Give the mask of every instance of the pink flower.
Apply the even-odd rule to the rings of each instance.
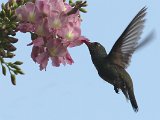
[[[18,30],[24,33],[29,32],[33,32],[34,30],[34,25],[30,23],[22,22],[24,23],[19,24],[17,28],[17,30]]]
[[[69,23],[61,29],[58,33],[58,35],[62,37],[64,40],[65,38],[66,43],[68,41],[73,41],[78,38],[80,37],[81,32],[80,28],[75,26],[75,24],[71,23]]]
[[[31,42],[35,45],[33,46],[39,46],[39,47],[43,45],[44,45],[44,39],[41,37],[36,38],[38,39],[33,40],[33,42]]]
[[[61,39],[50,39],[46,41],[46,47],[43,39],[44,38],[38,38],[34,40],[33,41],[33,46],[34,44],[32,51],[31,56],[33,60],[39,64],[40,64],[40,70],[46,69],[47,63],[48,65],[49,57],[52,61],[52,65],[57,67],[60,66],[61,62],[64,66],[67,62],[67,64],[72,64],[73,62],[73,61],[69,53],[68,52],[66,47],[61,43]]]
[[[51,2],[49,2],[51,6],[52,6],[51,11],[65,11],[66,8],[65,7],[63,0],[48,0]]]
[[[67,52],[67,48],[63,46],[62,42],[61,44],[61,39],[50,39],[49,41],[48,39],[46,46],[48,50],[51,57],[56,57],[54,56],[61,57],[65,56],[66,52]]]
[[[67,13],[73,8],[69,5],[70,4],[64,3],[64,4],[65,8],[64,12]]]
[[[46,69],[47,63],[48,65],[49,58],[49,54],[47,50],[46,51],[46,47],[40,46],[41,47],[37,46],[33,46],[31,56],[35,63],[36,61],[39,65],[40,63],[40,70]]]
[[[50,15],[51,10],[51,6],[52,5],[48,4],[47,0],[36,0],[36,4],[35,2],[37,9],[38,7],[38,10],[42,12],[42,14],[46,15],[46,16]]]
[[[65,10],[65,6],[63,0],[36,0],[36,2],[35,3],[39,10],[43,11],[43,14],[44,12],[47,16],[48,15],[53,11],[55,11],[60,12]]]
[[[16,29],[22,32],[31,32],[38,36],[37,37],[37,38],[33,40],[32,41],[29,45],[33,45],[31,56],[34,62],[38,63],[40,67],[40,70],[46,69],[49,59],[52,61],[52,65],[57,67],[61,64],[65,65],[66,64],[70,64],[74,63],[74,62],[69,53],[67,49],[69,47],[73,47],[81,45],[84,42],[82,41],[89,40],[81,35],[81,31],[80,26],[82,21],[79,14],[79,11],[76,13],[68,16],[67,13],[73,8],[68,4],[64,3],[63,0],[36,0],[35,3],[29,2],[22,6],[16,9],[16,14],[20,21],[20,25]]]
[[[23,21],[28,22],[34,23],[37,21],[35,20],[41,19],[42,15],[38,10],[34,3],[30,2],[26,3],[26,5],[24,5],[16,9],[16,14],[18,17],[18,19]]]
[[[53,67],[54,66],[59,67],[60,65],[61,62],[64,66],[66,63],[71,65],[73,62],[74,64],[74,62],[69,53],[68,54],[68,50],[66,54],[66,55],[62,57],[51,57]]]
[[[44,53],[40,53],[36,58],[36,62],[40,64],[40,70],[46,69],[47,63],[48,65],[49,57],[47,53],[48,52],[42,52]]]
[[[48,21],[47,18],[43,18],[41,21],[37,21],[37,25],[36,23],[35,27],[36,25],[35,29],[35,33],[40,36],[48,36],[50,34],[48,25]]]
[[[88,39],[83,36],[80,36],[80,37],[69,44],[69,47],[72,47],[79,46],[85,42],[82,41],[90,41]]]
[[[67,53],[64,59],[65,59],[66,63],[71,65],[73,62],[74,64],[74,62],[69,53],[68,51]]]
[[[65,15],[62,11],[62,13],[56,12],[52,12],[51,16],[48,17],[48,21],[49,27],[51,30],[58,30],[62,28],[64,25],[65,27],[65,25],[67,22],[67,18],[66,13]]]

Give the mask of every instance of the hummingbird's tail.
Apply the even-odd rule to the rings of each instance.
[[[129,98],[128,91],[126,89],[122,89],[123,94],[124,94],[127,101],[129,100]]]
[[[129,98],[132,106],[135,112],[138,112],[138,107],[135,96],[133,90],[134,89],[129,89],[128,92]]]

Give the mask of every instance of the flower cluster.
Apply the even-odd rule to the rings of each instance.
[[[67,13],[72,10],[72,7],[68,4],[66,3],[62,0],[37,0],[33,3],[34,2],[29,2],[22,6],[16,9],[16,14],[19,20],[21,21],[17,29],[17,30],[25,33],[26,32],[30,32],[37,36],[32,38],[32,43],[28,44],[33,46],[31,56],[33,60],[39,64],[40,64],[40,70],[46,69],[49,59],[53,60],[52,61],[52,65],[58,67],[61,63],[65,65],[67,63],[72,65],[73,61],[67,49],[69,47],[73,47],[81,45],[83,42],[81,41],[86,39],[85,37],[81,36],[81,28],[80,30],[81,19],[78,10],[76,13],[68,15]]]

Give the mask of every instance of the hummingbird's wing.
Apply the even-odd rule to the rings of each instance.
[[[122,67],[122,68],[126,68],[129,65],[130,59],[132,55],[135,50],[139,39],[140,39],[140,34],[141,36],[144,25],[145,20],[144,18],[146,14],[146,9],[147,9],[145,6],[144,9],[143,7],[130,23],[122,34],[116,42],[112,48],[110,52],[107,57],[107,59],[108,59],[113,62],[113,63],[118,65]]]

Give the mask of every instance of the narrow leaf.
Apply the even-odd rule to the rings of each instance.
[[[14,62],[15,65],[20,65],[24,63],[20,61],[19,61]]]
[[[24,72],[21,70],[17,70],[17,74],[18,73],[22,75],[24,75]]]
[[[11,74],[11,81],[13,85],[16,85],[16,79],[15,75]]]
[[[80,8],[79,10],[84,13],[87,13],[87,10],[83,9],[85,8]]]
[[[6,70],[5,66],[2,65],[2,72],[5,77],[6,75]]]

